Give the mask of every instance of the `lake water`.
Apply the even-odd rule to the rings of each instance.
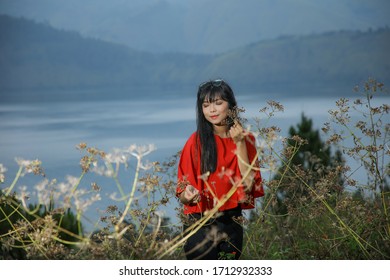
[[[0,104],[0,129],[1,133],[0,142],[0,163],[7,167],[5,187],[10,185],[18,168],[14,158],[19,157],[26,159],[38,159],[42,161],[46,173],[49,179],[65,180],[66,175],[80,176],[79,162],[81,153],[74,147],[81,142],[85,142],[90,146],[109,152],[114,148],[124,148],[134,144],[139,145],[154,144],[158,149],[145,158],[151,161],[163,161],[180,150],[189,136],[195,129],[195,97],[176,97],[146,98],[138,94],[139,98],[125,99],[109,99],[86,101],[63,101],[52,100],[48,102],[4,102]],[[296,125],[300,120],[302,112],[314,121],[315,128],[321,128],[324,122],[329,120],[328,110],[336,108],[335,104],[336,98],[319,97],[307,98],[281,98],[277,99],[265,93],[261,94],[237,93],[237,100],[240,107],[244,107],[246,111],[244,117],[252,124],[254,117],[259,117],[266,121],[265,116],[259,113],[259,109],[266,106],[266,100],[275,100],[284,105],[284,112],[277,113],[267,125],[276,125],[282,128],[282,135],[287,135],[288,129],[291,125]],[[22,178],[18,187],[32,182],[27,178]],[[102,205],[106,203],[106,198],[102,196]],[[378,101],[384,103],[387,99],[382,99]]]
[[[74,147],[81,142],[85,142],[90,146],[99,148],[107,152],[114,148],[123,148],[135,144],[139,145],[154,144],[158,149],[149,156],[154,160],[163,160],[178,151],[184,144],[189,135],[195,130],[195,98],[163,98],[146,99],[141,97],[136,99],[86,101],[36,102],[25,103],[19,102],[0,103],[0,129],[1,133],[0,144],[1,149],[0,162],[6,165],[11,170],[15,164],[14,157],[21,157],[27,159],[38,159],[42,161],[45,168],[51,176],[60,177],[67,171],[78,165],[80,154]],[[335,99],[323,98],[310,98],[276,100],[285,106],[284,112],[278,113],[271,119],[270,124],[277,124],[286,134],[289,126],[294,125],[300,121],[300,116],[302,112],[314,120],[314,124],[319,128],[327,119],[329,109],[334,108]],[[266,100],[272,100],[272,97],[248,95],[237,95],[239,107],[244,107],[246,111],[244,115],[251,124],[253,117],[260,117],[265,119],[265,115],[260,113],[259,109],[266,106]]]

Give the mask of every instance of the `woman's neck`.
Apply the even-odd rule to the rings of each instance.
[[[214,134],[219,136],[223,138],[227,138],[229,137],[228,132],[227,126],[225,125],[215,125],[213,126],[214,130]]]

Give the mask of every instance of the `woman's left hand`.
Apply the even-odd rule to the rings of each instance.
[[[249,133],[244,130],[241,125],[238,121],[234,121],[234,125],[230,128],[229,132],[230,136],[236,144],[242,142]]]

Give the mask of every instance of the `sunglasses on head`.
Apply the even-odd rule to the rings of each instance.
[[[202,88],[206,86],[210,86],[211,85],[213,87],[220,87],[224,81],[225,80],[219,79],[214,79],[216,80],[211,80],[203,83],[199,85],[199,88]]]

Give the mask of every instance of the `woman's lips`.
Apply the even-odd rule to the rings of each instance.
[[[218,117],[218,115],[214,115],[209,117],[212,119],[217,119]]]

